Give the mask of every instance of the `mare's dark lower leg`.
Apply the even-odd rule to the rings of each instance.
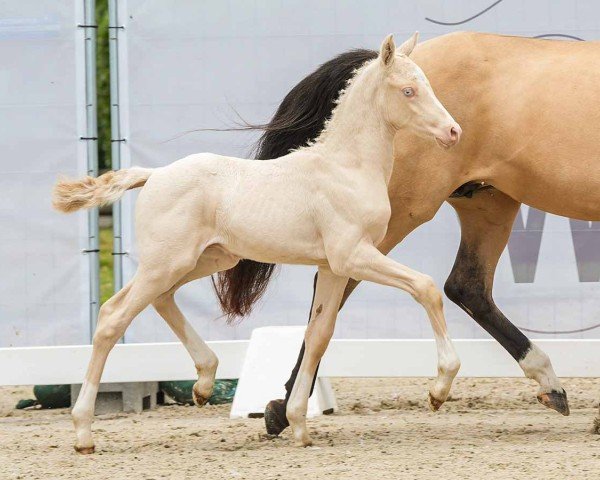
[[[445,286],[445,292],[449,299],[458,305],[506,349],[509,354],[519,363],[527,377],[532,378],[541,385],[537,397],[540,403],[565,415],[569,414],[566,394],[554,372],[548,356],[530,341],[496,306],[492,296],[493,280],[498,260],[508,241],[514,219],[520,204],[500,192],[492,190],[478,192],[471,198],[452,199],[451,203],[458,213],[461,224],[461,242],[454,266]]]

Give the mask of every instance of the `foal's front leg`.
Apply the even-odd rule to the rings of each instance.
[[[308,433],[306,422],[307,405],[314,376],[320,360],[326,349],[333,334],[338,310],[348,278],[338,276],[333,274],[328,268],[320,267],[319,269],[315,295],[311,313],[311,318],[305,334],[305,350],[303,359],[287,405],[286,413],[288,421],[292,428],[295,439],[302,446],[312,446],[312,441]]]
[[[331,258],[332,270],[337,274],[347,276],[356,280],[364,280],[395,287],[408,292],[425,308],[434,332],[438,355],[438,375],[436,381],[429,394],[430,408],[437,411],[447,398],[454,378],[460,367],[460,361],[452,343],[447,333],[447,328],[443,310],[442,295],[430,277],[407,267],[385,256],[374,246],[365,242],[360,242],[354,249],[350,255],[337,255]]]

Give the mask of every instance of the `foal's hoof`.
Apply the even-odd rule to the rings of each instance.
[[[553,390],[553,391],[537,395],[538,401],[545,406],[558,412],[565,416],[569,416],[570,412],[568,404],[566,392],[564,391],[561,392]]]
[[[204,406],[208,401],[211,395],[207,396],[203,395],[198,392],[194,386],[193,391],[193,399],[196,406],[200,408]]]
[[[429,393],[429,406],[432,411],[438,411],[442,405],[443,405],[444,401],[436,399],[437,398],[433,397],[431,393]]]
[[[76,445],[75,444],[74,448],[76,452],[86,455],[95,453],[95,446],[87,447],[80,447]]]
[[[289,426],[289,423],[286,416],[286,407],[285,400],[281,399],[273,400],[268,403],[265,409],[264,417],[266,430],[269,435],[278,435]]]
[[[309,437],[296,441],[296,445],[299,447],[304,447],[304,448],[313,446],[313,442],[311,438]]]

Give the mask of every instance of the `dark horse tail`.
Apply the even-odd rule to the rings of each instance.
[[[265,130],[256,145],[256,159],[263,160],[273,159],[286,155],[292,150],[307,144],[311,140],[317,137],[331,114],[340,91],[344,88],[356,69],[360,67],[366,62],[377,57],[377,51],[358,49],[343,53],[323,64],[299,83],[287,94],[270,122],[264,125],[249,125],[243,129]],[[218,273],[215,281],[213,277],[213,285],[224,314],[230,318],[247,315],[256,301],[263,295],[275,268],[274,264],[262,263],[249,260],[242,260],[232,269]]]

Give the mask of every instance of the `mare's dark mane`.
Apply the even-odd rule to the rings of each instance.
[[[343,53],[323,64],[299,83],[287,94],[269,123],[265,125],[250,127],[265,131],[256,144],[256,159],[271,159],[286,155],[289,151],[303,146],[318,136],[331,114],[340,91],[344,88],[356,69],[360,68],[364,63],[377,57],[377,51],[358,49]],[[274,271],[275,265],[247,260],[242,260],[232,269],[217,274],[217,279],[212,279],[223,313],[230,318],[247,315],[256,301],[262,296]]]

